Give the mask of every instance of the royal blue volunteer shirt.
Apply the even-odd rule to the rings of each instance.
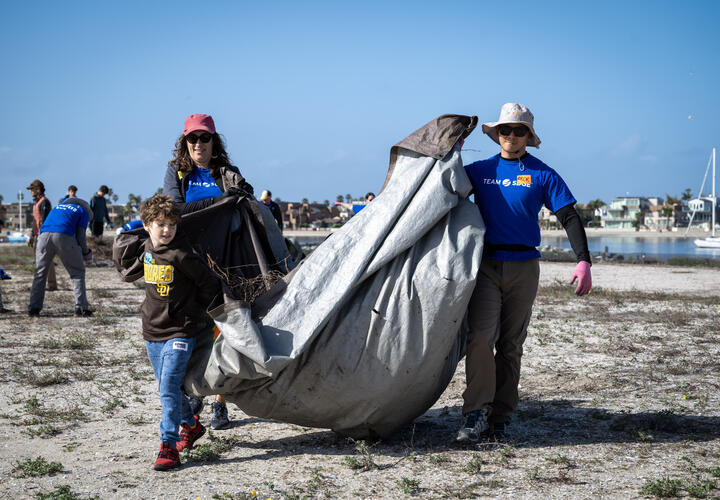
[[[485,242],[498,245],[522,245],[536,248],[541,242],[538,214],[543,204],[553,213],[565,206],[577,203],[564,181],[554,170],[528,153],[519,160],[505,160],[499,154],[494,157],[467,165],[465,169],[473,185],[475,202],[479,208],[486,226]],[[540,257],[540,252],[536,249],[530,250],[498,250],[485,252],[484,256],[492,259],[506,261],[520,261]]]
[[[73,204],[62,204],[54,207],[50,212],[41,227],[40,233],[52,232],[75,236],[78,226],[84,229],[88,227],[89,215],[81,206]]]
[[[222,192],[215,182],[208,169],[198,167],[194,169],[192,173],[189,176],[188,184],[186,189],[185,198],[186,203],[192,202],[220,196]]]

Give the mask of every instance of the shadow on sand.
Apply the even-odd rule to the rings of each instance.
[[[702,442],[719,438],[720,417],[679,414],[668,411],[632,413],[585,406],[585,401],[563,399],[547,400],[524,399],[510,424],[507,437],[501,441],[486,441],[460,446],[454,443],[455,433],[462,422],[461,407],[457,406],[430,410],[388,440],[368,440],[372,453],[376,455],[379,468],[393,467],[395,458],[400,459],[412,453],[420,456],[457,448],[490,449],[510,445],[520,448],[596,444],[613,444],[649,442],[662,443],[689,441]],[[255,442],[241,440],[235,446],[254,449],[258,452],[245,457],[219,460],[220,463],[239,463],[251,460],[266,459],[303,454],[310,455],[340,456],[356,454],[354,442],[331,431],[298,427],[300,434]],[[250,418],[233,422],[234,429],[252,422],[273,422],[263,419]]]

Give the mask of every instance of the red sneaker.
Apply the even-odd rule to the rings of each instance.
[[[165,471],[180,466],[179,453],[177,449],[173,449],[170,442],[163,442],[157,458],[153,466],[154,470],[161,471]]]
[[[204,434],[206,430],[204,426],[200,423],[197,415],[194,415],[195,425],[193,429],[186,424],[182,424],[179,436],[181,440],[177,442],[177,451],[179,452],[185,449],[192,449],[194,442]]]

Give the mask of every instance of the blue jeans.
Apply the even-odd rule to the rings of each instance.
[[[176,443],[179,439],[179,428],[180,424],[194,425],[194,418],[182,389],[183,382],[188,362],[195,344],[195,338],[174,338],[166,341],[146,341],[146,350],[156,378],[158,382],[158,389],[160,396],[162,411],[162,416],[160,426],[161,438],[163,442]]]

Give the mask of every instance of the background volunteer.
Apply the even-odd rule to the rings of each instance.
[[[28,311],[29,316],[38,316],[44,304],[45,282],[54,257],[57,254],[68,272],[73,283],[75,310],[75,316],[91,316],[92,314],[88,307],[85,282],[85,266],[83,261],[88,262],[92,260],[92,252],[87,247],[85,234],[92,212],[87,202],[78,198],[68,198],[61,204],[52,209],[41,228],[36,247],[36,266],[30,296]]]
[[[32,210],[33,216],[33,222],[31,235],[27,245],[36,250],[38,237],[40,233],[40,228],[50,213],[52,206],[49,200],[45,195],[45,188],[43,182],[35,178],[27,188],[30,191],[34,201]],[[54,264],[51,260],[47,267],[47,291],[53,291],[57,290],[57,286],[56,273]],[[36,269],[38,264],[36,260]]]

